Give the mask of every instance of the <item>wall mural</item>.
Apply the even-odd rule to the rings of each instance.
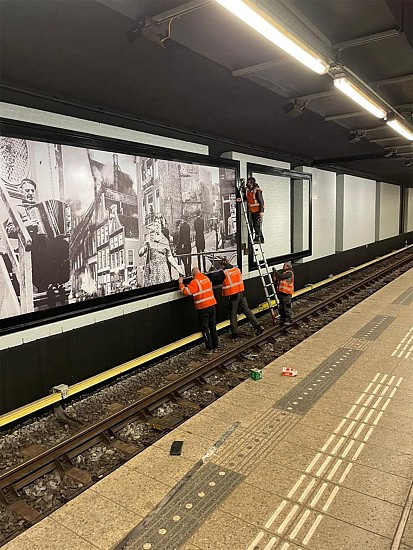
[[[176,280],[180,274],[189,276],[193,266],[198,266],[205,271],[214,267],[217,257],[225,255],[236,263],[236,225],[235,172],[233,168],[186,163],[7,137],[0,138],[0,319],[145,287],[151,287]]]

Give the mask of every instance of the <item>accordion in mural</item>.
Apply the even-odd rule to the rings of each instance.
[[[51,199],[36,204],[29,208],[26,208],[27,213],[31,220],[36,221],[39,227],[39,232],[47,235],[50,240],[58,236],[68,236],[70,233],[70,210],[69,205],[59,200]]]

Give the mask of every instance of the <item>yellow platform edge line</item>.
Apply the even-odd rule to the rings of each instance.
[[[145,364],[152,360],[159,358],[180,348],[201,339],[202,335],[201,332],[197,332],[184,338],[150,352],[144,355],[124,363],[106,371],[77,383],[68,387],[68,396],[72,396],[80,392],[84,391],[110,379],[137,367]],[[18,420],[60,401],[64,399],[60,393],[54,393],[40,399],[13,410],[0,416],[0,428]],[[381,261],[413,246],[413,244],[380,257],[319,282],[305,287],[294,293],[294,297],[302,295],[346,276],[352,273]],[[252,310],[255,314],[268,309],[268,304],[264,302]],[[229,326],[229,320],[225,320],[217,324],[217,330],[221,330]],[[244,319],[246,315],[242,314],[237,316],[239,320]],[[276,305],[273,300],[272,305]]]

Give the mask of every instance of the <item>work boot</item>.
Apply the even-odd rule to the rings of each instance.
[[[263,333],[265,329],[264,328],[262,325],[258,325],[260,326],[256,327],[255,332],[257,336]]]
[[[206,349],[202,351],[202,354],[205,355],[211,355],[213,354],[213,350],[207,349]]]

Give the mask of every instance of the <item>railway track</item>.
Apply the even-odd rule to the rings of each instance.
[[[347,310],[395,277],[413,266],[413,254],[405,253],[396,261],[391,262],[379,271],[338,290],[331,285],[330,291],[324,288],[324,294],[331,294],[320,299],[315,292],[305,298],[309,305],[295,316],[294,323],[288,327],[281,325],[272,326],[259,336],[254,337],[225,352],[215,355],[207,362],[200,365],[194,363],[192,369],[182,375],[170,375],[167,383],[161,389],[143,388],[138,394],[135,402],[88,426],[83,426],[79,423],[74,434],[60,443],[37,453],[32,457],[0,474],[0,503],[6,512],[21,519],[16,529],[9,531],[0,544],[7,542],[23,530],[52,512],[56,507],[45,510],[40,510],[26,502],[24,488],[35,481],[56,471],[63,477],[74,480],[76,488],[71,494],[72,498],[95,482],[92,474],[78,465],[75,458],[98,444],[102,444],[120,453],[125,461],[145,447],[126,442],[118,434],[131,423],[142,422],[150,426],[156,435],[146,442],[146,446],[177,426],[200,409],[199,402],[188,397],[194,387],[199,392],[207,392],[217,398],[247,378],[255,357],[265,355],[268,363],[274,358],[268,349],[288,338],[287,350],[292,347]],[[173,407],[170,413],[160,417],[155,412],[166,403],[171,403]],[[237,370],[233,365],[242,365]]]

